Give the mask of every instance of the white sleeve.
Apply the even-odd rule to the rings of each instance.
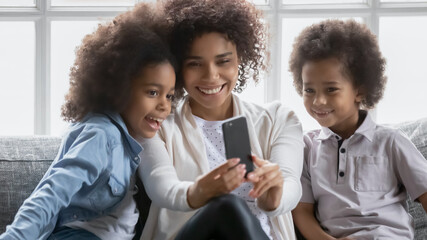
[[[279,107],[273,124],[270,161],[278,164],[279,165],[284,178],[283,191],[281,201],[279,207],[272,211],[265,213],[270,216],[275,216],[289,212],[295,208],[299,201],[302,193],[302,189],[300,180],[303,163],[303,152],[304,146],[302,128],[301,124],[294,112],[284,107]]]
[[[173,161],[170,157],[163,141],[156,134],[156,137],[149,139],[145,139],[140,143],[144,149],[140,154],[141,159],[141,163],[138,169],[138,173],[145,187],[147,194],[155,205],[159,207],[166,208],[177,211],[189,211],[194,210],[188,205],[187,198],[187,191],[189,187],[193,182],[185,181],[180,181],[177,176],[173,163]]]

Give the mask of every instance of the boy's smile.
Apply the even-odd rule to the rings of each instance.
[[[307,111],[322,127],[327,127],[344,138],[351,136],[357,128],[359,105],[363,97],[354,86],[351,80],[347,75],[341,62],[335,58],[322,59],[324,60],[306,62],[303,66],[302,70],[303,88],[303,94],[304,104]]]

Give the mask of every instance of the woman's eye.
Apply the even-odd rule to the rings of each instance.
[[[222,60],[218,61],[218,64],[224,64],[230,62],[230,59],[220,59]]]
[[[195,61],[191,62],[188,62],[187,65],[191,67],[198,67],[202,65],[198,62],[193,62]]]
[[[151,90],[148,92],[150,96],[158,96],[159,95],[158,91],[154,90]]]

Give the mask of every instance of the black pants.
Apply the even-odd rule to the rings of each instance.
[[[211,200],[208,204],[199,210],[180,230],[175,240],[186,240],[190,239],[195,240],[209,240],[213,239],[224,240],[230,239],[237,240],[241,239],[244,240],[260,240],[269,239],[263,230],[258,219],[252,214],[245,201],[231,194],[228,194]]]

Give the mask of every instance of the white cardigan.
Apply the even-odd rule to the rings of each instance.
[[[162,127],[157,136],[151,139],[145,139],[140,142],[144,149],[141,155],[141,164],[138,171],[143,182],[148,195],[152,200],[148,218],[143,231],[141,239],[173,239],[181,228],[194,214],[197,210],[191,209],[187,202],[187,192],[188,188],[198,176],[206,174],[210,171],[205,149],[203,137],[192,115],[187,97],[177,108],[175,112],[163,122]],[[265,107],[242,101],[237,96],[233,94],[233,116],[244,115],[247,120],[252,151],[254,155],[278,164],[284,176],[283,193],[279,207],[273,211],[266,213],[269,217],[276,239],[295,239],[294,228],[291,213],[299,201],[302,192],[300,180],[303,161],[303,138],[301,125],[295,114],[289,109],[284,107],[278,102],[272,103]]]

